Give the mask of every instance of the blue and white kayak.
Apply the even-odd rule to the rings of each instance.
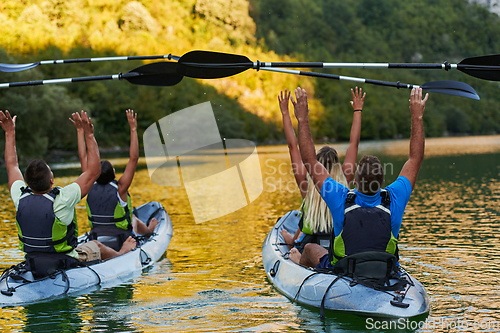
[[[429,299],[425,289],[419,281],[400,268],[400,279],[404,279],[408,282],[403,290],[393,291],[383,291],[368,287],[361,284],[352,283],[352,278],[319,272],[314,269],[301,266],[288,259],[289,251],[280,232],[285,229],[293,235],[297,229],[300,218],[300,211],[291,211],[281,217],[267,236],[263,244],[263,264],[269,280],[280,292],[290,299],[295,300],[299,303],[320,308],[323,300],[324,309],[351,313],[364,316],[387,318],[411,318],[427,314],[430,310]],[[394,284],[398,280],[389,280]]]
[[[12,267],[4,272],[0,279],[0,305],[8,305],[30,303],[62,295],[81,292],[90,288],[108,285],[116,285],[130,279],[133,275],[152,265],[162,257],[166,250],[173,234],[172,222],[168,214],[159,202],[151,202],[137,207],[136,214],[140,220],[149,222],[154,217],[160,222],[152,235],[146,239],[140,240],[136,249],[123,255],[84,267],[79,267],[57,272],[50,276],[36,280],[30,271],[19,269],[19,265]],[[86,235],[81,235],[78,240],[86,239]]]

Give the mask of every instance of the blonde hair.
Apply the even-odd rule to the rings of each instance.
[[[321,196],[309,174],[307,174],[308,187],[306,196],[301,207],[304,213],[304,226],[306,226],[314,233],[322,232],[323,233],[328,233],[332,231],[333,225],[333,221],[331,213]],[[316,156],[317,160],[323,165],[334,180],[347,187],[348,187],[348,184],[342,169],[337,152],[333,147],[325,146],[321,148]]]

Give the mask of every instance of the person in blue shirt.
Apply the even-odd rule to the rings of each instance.
[[[302,215],[299,227],[293,236],[285,228],[281,233],[291,252],[302,251],[305,245],[312,242],[328,246],[330,235],[333,225],[332,216],[326,204],[317,190],[304,165],[297,144],[297,139],[293,128],[288,109],[291,92],[285,89],[278,97],[279,104],[282,115],[284,131],[287,141],[292,164],[293,173],[302,198],[302,203],[300,208]],[[361,128],[361,115],[366,94],[360,89],[351,89],[352,100],[350,103],[353,109],[353,119],[350,134],[350,142],[345,154],[344,163],[340,165],[338,152],[332,147],[326,146],[320,148],[316,156],[317,160],[323,164],[333,179],[346,186],[351,183],[354,178]]]
[[[397,241],[404,211],[416,182],[417,176],[424,157],[425,140],[423,124],[423,115],[428,97],[428,93],[422,100],[422,88],[413,88],[410,95],[411,131],[409,157],[395,182],[383,189],[384,173],[382,165],[376,156],[364,156],[360,161],[356,170],[355,179],[355,190],[351,191],[346,187],[332,179],[323,166],[316,161],[314,145],[308,121],[308,109],[307,92],[299,87],[295,91],[296,101],[292,98],[296,117],[298,121],[298,140],[302,159],[318,190],[328,206],[332,214],[333,222],[334,241],[329,251],[316,244],[307,244],[302,255],[296,251],[290,254],[290,260],[305,266],[320,268],[331,268],[336,262],[344,257],[357,253],[367,251],[384,251],[397,255]]]

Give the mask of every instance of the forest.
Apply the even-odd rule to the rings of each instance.
[[[253,61],[372,62],[459,63],[463,58],[499,53],[500,18],[480,5],[466,1],[424,0],[410,2],[391,0],[169,0],[21,0],[5,0],[0,3],[0,63],[26,63],[44,60],[110,56],[171,54],[180,56],[192,50],[207,50],[245,55]],[[93,118],[100,148],[122,148],[127,146],[129,136],[125,110],[131,108],[139,114],[139,136],[150,125],[164,116],[195,104],[211,101],[222,137],[250,139],[260,144],[284,143],[277,95],[281,89],[306,88],[309,94],[312,132],[318,142],[348,141],[352,114],[350,104],[352,83],[260,71],[248,70],[240,74],[223,79],[201,80],[185,78],[174,87],[139,86],[119,81],[104,81],[58,85],[0,89],[0,108],[18,116],[17,127],[18,152],[23,159],[50,155],[53,151],[67,151],[76,149],[76,132],[68,119],[74,111],[87,110]],[[447,95],[431,94],[424,118],[426,136],[500,134],[500,99],[497,82],[479,80],[458,71],[385,69],[324,69],[326,73],[421,85],[430,81],[457,80],[470,84],[482,98],[478,101]],[[388,139],[410,137],[410,120],[408,106],[409,90],[362,85],[367,94],[363,115],[361,139]],[[0,73],[1,83],[46,79],[125,73],[145,63],[138,61],[55,65],[42,65],[28,71],[13,73]],[[3,136],[0,143],[3,150]]]

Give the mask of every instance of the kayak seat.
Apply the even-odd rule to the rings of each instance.
[[[367,251],[354,254],[341,259],[333,266],[333,273],[339,275],[352,278],[351,285],[360,284],[379,290],[402,290],[408,282],[404,279],[399,278],[397,263],[397,257],[391,253],[376,251]],[[397,279],[398,281],[391,286],[389,279]]]
[[[78,260],[67,255],[63,253],[50,253],[36,252],[26,253],[26,269],[31,271],[35,279],[40,279],[53,274],[61,270],[65,270],[76,267],[80,264]]]

